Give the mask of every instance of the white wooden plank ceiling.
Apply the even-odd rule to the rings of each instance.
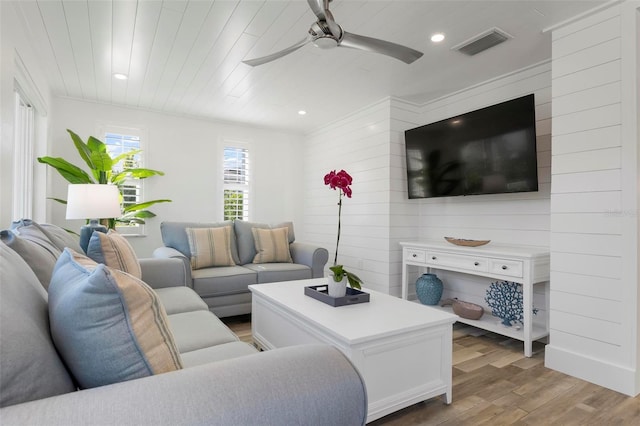
[[[334,0],[330,7],[336,20],[346,31],[399,43],[424,52],[424,56],[410,66],[386,56],[345,48],[321,50],[310,44],[289,55],[270,63],[253,68],[240,61],[266,55],[291,45],[304,38],[315,17],[304,0],[20,0],[13,3],[24,18],[49,79],[54,95],[183,115],[234,121],[298,131],[309,131],[390,95],[417,102],[423,102],[550,58],[550,34],[542,30],[606,2],[595,0],[492,1]],[[450,48],[492,27],[499,27],[515,38],[470,58]],[[447,36],[443,43],[434,44],[428,40],[434,32],[442,32]],[[128,80],[114,80],[113,73],[127,74]],[[301,109],[308,111],[304,117],[296,113]]]

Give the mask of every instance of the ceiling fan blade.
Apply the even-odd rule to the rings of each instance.
[[[274,60],[289,54],[302,47],[313,39],[310,37],[306,37],[306,38],[295,44],[278,52],[262,57],[248,60],[243,60],[242,62],[248,65],[253,66],[257,66]]]
[[[395,58],[408,64],[412,63],[416,60],[423,56],[423,53],[405,46],[383,40],[355,34],[344,31],[343,33],[343,37],[339,45],[340,46],[348,47],[382,54]]]
[[[325,9],[325,0],[307,0],[309,6],[318,19],[318,20],[322,21],[326,20]]]

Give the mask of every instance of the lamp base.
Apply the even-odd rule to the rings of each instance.
[[[99,223],[98,219],[91,219],[88,225],[82,226],[80,230],[80,246],[84,251],[86,255],[88,246],[92,233],[95,231],[107,233],[107,228]]]

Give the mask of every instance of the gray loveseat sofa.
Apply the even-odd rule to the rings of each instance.
[[[224,317],[251,313],[251,294],[247,286],[254,284],[324,277],[324,268],[328,260],[328,251],[324,248],[296,241],[293,225],[290,221],[275,225],[238,220],[215,223],[189,222],[162,222],[161,233],[164,246],[156,249],[153,254],[155,258],[175,258],[183,261],[188,283],[207,304],[210,310],[219,317]],[[192,254],[187,233],[188,228],[222,228],[230,226],[230,250],[234,265],[228,266],[215,266],[192,270],[191,263]],[[291,262],[277,262],[255,263],[256,249],[253,228],[268,229],[276,229],[287,227]]]
[[[171,282],[183,272],[182,262],[178,260],[163,261],[155,259],[143,268],[142,277],[148,279],[162,305],[183,366],[173,371],[86,389],[82,389],[52,336],[51,309],[45,283],[40,281],[34,270],[42,274],[43,256],[58,254],[61,259],[72,253],[68,249],[59,254],[46,251],[57,249],[54,243],[48,246],[29,232],[35,224],[26,223],[22,230],[2,231],[3,241],[0,245],[0,425],[92,424],[145,425],[205,424],[210,425],[291,424],[365,424],[367,403],[364,383],[348,359],[333,347],[322,345],[306,345],[261,352],[243,342],[213,314],[195,292],[183,285],[173,286]],[[57,227],[49,227],[47,235],[63,245],[65,237]],[[53,274],[52,287],[60,283],[61,260],[57,261]],[[65,244],[74,245],[74,241],[67,240]]]

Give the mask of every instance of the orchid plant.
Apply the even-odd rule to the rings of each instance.
[[[334,281],[339,282],[346,276],[349,284],[352,288],[361,289],[362,280],[356,275],[345,270],[343,265],[337,264],[339,243],[340,242],[342,201],[344,196],[351,199],[352,193],[350,186],[352,183],[352,178],[344,169],[337,172],[334,170],[324,176],[324,183],[334,190],[339,190],[338,213],[338,225],[335,256],[333,266],[329,268],[334,273]]]

